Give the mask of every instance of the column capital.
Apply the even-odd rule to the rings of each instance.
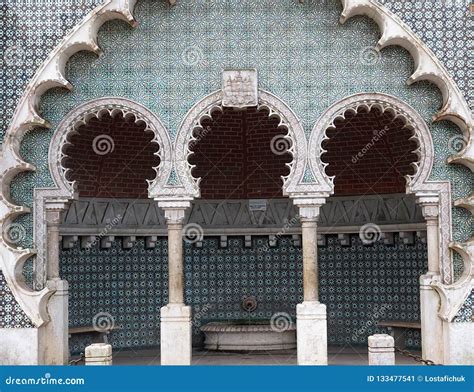
[[[181,201],[159,201],[158,206],[164,210],[165,218],[168,224],[179,224],[183,223],[185,216],[186,209],[190,207],[191,203],[189,201],[185,201],[179,200]]]
[[[300,221],[318,221],[320,214],[320,208],[325,204],[326,200],[325,198],[295,198],[293,201],[294,205],[299,208]]]
[[[48,211],[62,211],[66,210],[70,202],[68,199],[45,199],[44,206],[45,204],[45,209]]]
[[[46,209],[46,222],[48,226],[58,226],[61,224],[62,220],[62,214],[63,210],[55,209]]]
[[[427,220],[434,220],[438,219],[439,213],[439,198],[437,197],[419,197],[417,202],[420,206],[422,210],[423,217]]]
[[[45,208],[45,214],[46,222],[48,226],[56,226],[62,223],[62,214],[67,208],[69,201],[60,199],[47,199],[44,204]]]

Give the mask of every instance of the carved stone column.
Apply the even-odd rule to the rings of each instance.
[[[294,204],[299,207],[300,219],[302,226],[303,262],[303,276],[304,302],[297,305],[297,353],[299,365],[327,365],[327,323],[326,306],[319,302],[319,284],[317,250],[317,223],[319,218],[320,208],[324,203],[326,199],[295,199]]]
[[[443,322],[438,314],[440,306],[440,297],[433,287],[432,283],[441,280],[440,271],[440,261],[439,222],[438,218],[439,212],[438,198],[434,197],[422,197],[418,201],[422,209],[423,215],[426,220],[427,234],[428,272],[420,277],[420,302],[421,324],[422,346],[422,355],[424,359],[428,359],[440,364],[444,363],[443,343]]]
[[[39,334],[40,350],[40,354],[43,359],[45,364],[52,365],[63,365],[69,362],[68,329],[68,281],[60,279],[59,262],[59,227],[62,221],[62,213],[65,208],[65,203],[46,203],[47,246],[46,255],[46,284],[48,288],[55,291],[48,303],[48,311],[50,318],[49,322],[40,328]]]
[[[159,202],[158,204],[164,211],[168,229],[169,300],[168,305],[161,308],[161,365],[190,365],[192,354],[192,338],[191,307],[185,305],[184,300],[184,273],[183,250],[183,237],[182,233],[185,214],[186,209],[190,207],[190,202],[185,201],[167,202]]]

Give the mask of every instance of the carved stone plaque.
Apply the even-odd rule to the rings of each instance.
[[[223,106],[226,107],[242,108],[249,107],[253,107],[258,105],[258,84],[257,69],[228,69],[223,71]]]

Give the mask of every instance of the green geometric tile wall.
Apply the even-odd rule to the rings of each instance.
[[[202,248],[185,244],[185,290],[186,302],[193,307],[193,337],[196,344],[200,340],[199,327],[212,320],[269,319],[274,313],[283,312],[295,317],[296,304],[303,301],[301,248],[293,245],[290,237],[281,237],[276,248],[267,248],[268,237],[252,237],[252,248],[245,248],[243,237],[230,237],[226,248],[221,248],[217,237],[206,237]],[[384,319],[419,320],[419,301],[418,278],[426,269],[426,245],[419,240],[413,245],[402,244],[397,238],[394,246],[385,246],[380,241],[371,246],[364,246],[358,236],[352,235],[350,246],[341,246],[336,236],[328,236],[327,246],[319,247],[321,301],[328,306],[328,342],[334,345],[356,344],[367,345],[367,336],[385,330],[376,326],[376,322]],[[159,310],[167,301],[167,238],[159,240],[155,249],[145,249],[143,238],[130,250],[122,251],[120,240],[116,240],[110,249],[93,248],[85,252],[78,247],[61,251],[61,275],[70,282],[70,326],[90,326],[95,315],[104,312],[109,313],[120,330],[111,333],[110,340],[115,349],[159,346]],[[241,308],[242,299],[248,296],[256,297],[258,308],[250,314]],[[80,353],[91,339],[87,337],[71,339],[71,352]],[[407,337],[407,344],[412,347],[420,347],[420,335],[412,331]]]
[[[71,30],[86,14],[96,6],[103,3],[103,0],[84,0],[80,1],[68,0],[5,0],[0,3],[0,33],[2,45],[0,45],[0,57],[3,62],[0,73],[0,141],[8,124],[20,95],[37,68],[67,32]],[[472,30],[474,18],[470,17],[468,10],[469,0],[442,1],[434,0],[384,0],[380,3],[385,5],[413,29],[434,52],[447,68],[472,105],[474,101],[474,89],[472,85],[472,65],[467,54],[469,46],[468,32]],[[340,0],[319,0],[327,6]]]
[[[459,165],[447,165],[446,160],[453,152],[453,138],[460,135],[456,127],[446,122],[432,124],[432,116],[440,106],[441,98],[437,88],[425,82],[407,86],[406,81],[413,71],[413,60],[407,52],[399,48],[386,48],[376,63],[368,63],[363,59],[366,48],[374,46],[380,36],[377,26],[366,18],[355,18],[341,26],[338,21],[341,8],[338,1],[308,2],[297,6],[293,2],[265,0],[265,5],[251,0],[217,0],[210,2],[198,2],[182,0],[170,11],[164,2],[140,1],[136,8],[136,16],[140,23],[136,29],[132,29],[122,22],[113,21],[105,25],[98,36],[105,54],[97,59],[94,55],[83,53],[76,54],[68,66],[68,78],[75,87],[73,93],[57,90],[47,93],[42,102],[43,115],[53,123],[53,131],[60,120],[73,108],[91,99],[106,96],[122,96],[142,103],[158,115],[173,135],[190,107],[206,95],[220,88],[221,70],[226,67],[256,67],[259,72],[260,86],[278,95],[296,112],[308,134],[322,112],[332,103],[356,92],[377,91],[395,95],[412,105],[429,124],[435,141],[436,156],[432,179],[451,180],[454,199],[466,196],[474,186],[474,178],[468,169]],[[36,130],[27,134],[21,148],[23,158],[37,167],[36,173],[20,173],[12,183],[11,196],[16,203],[31,206],[34,187],[51,185],[46,158],[47,148],[52,132]],[[460,208],[453,208],[454,240],[466,240],[473,231],[473,219],[469,212]],[[23,224],[27,233],[21,246],[31,246],[31,215],[18,218],[18,223]]]
[[[465,302],[461,307],[456,315],[453,320],[455,322],[473,322],[474,320],[474,290],[472,290],[467,298]]]
[[[140,23],[136,30],[116,21],[106,24],[99,34],[99,42],[105,54],[98,59],[89,54],[78,54],[69,62],[67,76],[76,89],[71,93],[58,90],[49,92],[42,102],[43,115],[54,124],[51,131],[38,130],[28,133],[21,147],[22,158],[36,166],[36,173],[20,173],[12,183],[11,196],[18,205],[32,206],[33,188],[51,185],[47,162],[48,143],[59,121],[73,108],[90,99],[110,95],[122,96],[136,100],[157,113],[173,135],[187,110],[205,95],[219,88],[221,68],[228,67],[258,67],[262,87],[280,96],[300,116],[307,134],[324,109],[334,102],[350,94],[368,91],[379,91],[395,95],[412,105],[429,124],[435,143],[435,165],[431,179],[451,180],[454,199],[467,196],[474,186],[472,174],[466,167],[445,164],[447,157],[453,153],[453,138],[460,135],[455,126],[445,122],[433,124],[431,118],[441,103],[439,90],[426,82],[407,87],[406,80],[413,71],[413,59],[401,48],[386,48],[376,64],[364,62],[364,50],[377,42],[380,32],[374,23],[364,18],[354,18],[342,26],[337,23],[341,9],[339,0],[307,1],[302,6],[290,1],[215,0],[208,2],[180,0],[176,8],[169,10],[162,1],[139,1],[135,13]],[[1,68],[2,98],[2,124],[4,128],[12,114],[17,98],[33,71],[41,62],[41,48],[49,47],[74,25],[79,15],[94,5],[94,1],[77,2],[40,0],[33,5],[30,1],[15,2],[8,0],[0,6],[1,18],[8,21],[8,28],[2,27],[3,44],[0,49],[5,53],[21,41],[28,45],[22,56],[13,57],[14,63]],[[472,90],[468,85],[470,68],[467,56],[468,34],[473,18],[467,18],[464,4],[435,4],[420,8],[418,2],[386,2],[399,11],[413,27],[425,35],[432,48],[445,51],[447,41],[456,41],[445,53],[444,61],[467,93]],[[453,208],[453,239],[463,241],[470,237],[474,229],[473,217],[462,208]],[[26,234],[19,246],[32,247],[32,216],[28,214],[16,220],[24,227]],[[462,271],[461,262],[456,258],[456,271]],[[196,64],[190,54],[198,54]],[[426,30],[422,26],[436,23]],[[407,4],[413,5],[411,15]],[[13,59],[2,56],[4,61]]]
[[[22,309],[16,300],[4,277],[3,273],[0,270],[0,328],[32,328],[34,327],[29,318]]]

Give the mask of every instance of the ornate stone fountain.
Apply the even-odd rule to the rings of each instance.
[[[281,350],[292,349],[296,348],[296,327],[291,318],[287,313],[275,313],[270,320],[256,320],[248,319],[223,322],[211,322],[200,328],[205,335],[204,347],[209,350],[226,351],[258,351]],[[253,297],[245,297],[242,302],[242,309],[250,313],[257,309],[257,300]]]

